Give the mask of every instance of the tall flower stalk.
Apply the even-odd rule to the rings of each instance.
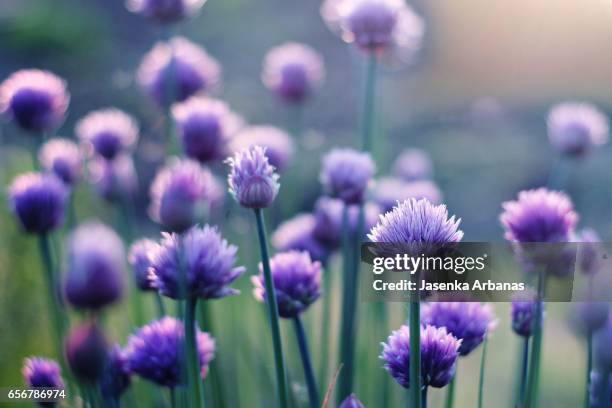
[[[410,377],[413,382],[409,390],[409,399],[411,408],[421,408],[421,371],[420,330],[420,295],[418,289],[412,296],[409,307],[410,346]],[[423,392],[424,401],[426,399],[426,385]],[[418,277],[416,278],[417,288],[420,285]],[[412,276],[418,276],[418,273]]]
[[[483,341],[483,346],[480,364],[479,378],[478,395],[478,408],[483,408],[484,387],[485,373],[486,361],[487,351],[488,339],[488,335],[486,335]]]
[[[320,400],[311,360],[310,354],[307,342],[306,333],[302,322],[299,316],[296,316],[293,321],[301,357],[306,381],[310,404],[310,408],[315,408],[319,407]]]

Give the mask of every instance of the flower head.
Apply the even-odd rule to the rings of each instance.
[[[578,334],[587,336],[593,334],[606,325],[610,312],[610,305],[608,302],[594,301],[583,301],[581,302],[572,302],[570,306],[569,319],[570,327]]]
[[[344,149],[333,149],[323,157],[323,162],[320,180],[327,192],[333,197],[339,198],[348,204],[354,204],[361,203],[364,198],[366,190],[375,172],[375,164],[371,157],[368,153],[363,153],[348,148]]]
[[[431,159],[427,153],[421,149],[411,148],[403,150],[393,163],[392,170],[393,175],[407,181],[413,181],[427,179],[431,178],[433,174],[433,165]]]
[[[163,240],[151,257],[152,283],[163,295],[173,298],[185,298],[180,294],[181,262],[185,271],[187,280],[186,288],[188,297],[197,297],[207,299],[214,299],[237,294],[240,292],[228,286],[246,271],[244,267],[235,267],[237,247],[229,244],[220,234],[216,228],[206,225],[202,227],[193,227],[182,237],[176,234],[164,234]]]
[[[231,141],[231,151],[236,152],[258,145],[264,147],[270,164],[279,172],[284,170],[291,161],[294,153],[294,143],[290,136],[284,131],[279,128],[268,125],[260,125],[256,126],[249,126],[240,131]]]
[[[452,335],[447,332],[446,328],[427,325],[420,328],[421,364],[421,385],[441,388],[448,384],[454,376],[461,342]],[[393,332],[388,338],[386,343],[382,343],[383,349],[380,358],[385,362],[384,367],[395,380],[404,388],[410,388],[410,332],[408,327],[404,325],[398,330]]]
[[[437,327],[444,327],[451,334],[462,341],[460,348],[458,350],[461,356],[467,355],[478,346],[482,342],[489,331],[495,327],[496,323],[491,307],[487,304],[483,304],[476,302],[432,302],[424,305],[421,311],[421,321],[423,324],[430,325]]]
[[[269,206],[277,196],[280,186],[278,182],[279,177],[274,168],[269,162],[265,148],[261,146],[253,146],[235,153],[233,157],[228,158],[226,162],[230,165],[230,172],[228,176],[229,191],[238,203],[246,208],[259,209]]]
[[[572,203],[569,197],[562,192],[550,191],[544,188],[519,192],[517,201],[510,201],[503,204],[504,211],[499,218],[505,230],[505,238],[512,242],[526,243],[535,242],[568,242],[579,217],[574,211]]]
[[[280,99],[288,103],[301,103],[310,96],[315,87],[320,86],[325,76],[323,60],[320,54],[310,47],[304,44],[289,42],[273,48],[266,54],[263,65],[262,79],[265,85],[278,95]]]
[[[578,263],[582,272],[587,275],[592,275],[598,272],[602,266],[602,260],[604,257],[601,240],[596,231],[587,228],[581,231],[578,235],[577,241],[579,242]]]
[[[181,232],[187,229],[202,219],[214,203],[220,199],[215,180],[209,170],[203,167],[196,161],[189,159],[172,161],[158,172],[150,188],[151,204],[149,211],[152,219],[171,230]]]
[[[107,108],[91,112],[77,122],[75,129],[76,134],[85,145],[90,154],[96,153],[106,159],[111,160],[118,156],[121,152],[128,152],[137,142],[139,131],[137,123],[130,115],[116,108]]]
[[[511,310],[512,330],[521,337],[530,337],[533,333],[534,325],[534,321],[536,314],[536,304],[535,293],[529,292],[529,293],[513,300],[511,304]]]
[[[322,267],[319,261],[312,261],[308,252],[290,251],[279,253],[270,259],[270,266],[277,298],[279,316],[285,318],[292,318],[297,316],[312,304],[321,294]],[[259,301],[266,301],[266,295],[262,265],[260,264],[260,275],[252,277],[252,281],[255,287],[254,294]]]
[[[100,380],[100,389],[102,396],[105,400],[115,401],[119,400],[120,396],[124,393],[131,383],[131,373],[129,370],[127,362],[127,358],[123,350],[116,343],[110,350],[104,371]]]
[[[79,147],[73,142],[67,139],[61,138],[53,138],[43,144],[38,155],[41,165],[46,171],[54,174],[62,180],[66,185],[75,185],[81,178],[83,170],[83,161]]]
[[[410,182],[406,182],[398,178],[386,177],[376,181],[373,188],[372,194],[374,201],[378,203],[384,212],[390,211],[400,202],[411,198],[420,199],[424,198],[434,204],[439,204],[442,200],[442,195],[435,183],[427,180],[422,180]]]
[[[197,14],[206,0],[126,0],[126,6],[130,11],[141,15],[148,19],[160,24],[169,24],[178,22],[192,17]]]
[[[561,153],[566,155],[575,157],[583,155],[595,147],[605,144],[608,139],[608,119],[601,111],[591,104],[583,103],[570,102],[560,104],[553,107],[549,113],[547,122],[548,128],[548,133],[551,144]]]
[[[131,245],[128,256],[128,261],[133,270],[136,284],[137,287],[143,291],[156,290],[152,283],[150,272],[151,262],[153,253],[157,250],[158,244],[150,239],[140,239]]]
[[[308,252],[313,259],[324,263],[328,259],[329,252],[325,245],[316,238],[314,234],[314,230],[316,221],[314,216],[310,214],[299,214],[280,224],[274,232],[271,239],[273,246],[279,251],[288,251],[292,250]]]
[[[67,360],[71,370],[77,379],[86,382],[96,382],[101,378],[108,363],[108,355],[109,345],[104,334],[97,324],[88,322],[72,329],[66,338],[65,347],[66,360]]]
[[[43,132],[55,129],[63,122],[68,106],[70,97],[66,87],[66,82],[51,72],[33,69],[18,71],[10,75],[5,81],[0,84],[0,112],[26,131],[35,132]]]
[[[9,203],[12,211],[19,221],[24,230],[29,233],[44,234],[60,226],[64,219],[65,208],[69,194],[68,189],[59,178],[52,174],[26,173],[15,177],[9,188]]]
[[[98,309],[118,300],[123,293],[123,277],[125,273],[125,249],[122,241],[115,231],[102,223],[89,221],[83,224],[71,233],[67,244],[66,263],[66,271],[64,287],[66,298],[74,307],[85,309]]]
[[[339,407],[340,408],[365,408],[365,407],[355,394],[350,394],[348,397],[343,400]]]
[[[64,388],[64,382],[61,373],[60,365],[55,361],[50,359],[38,357],[25,358],[22,374],[28,387],[35,388]]]
[[[182,37],[173,37],[167,42],[158,42],[150,52],[144,57],[138,70],[137,77],[139,83],[160,106],[168,106],[177,101],[182,101],[199,92],[209,92],[219,84],[221,77],[221,68],[218,62],[197,45]]]
[[[243,123],[242,119],[229,109],[228,105],[219,100],[202,97],[193,97],[181,103],[175,104],[171,110],[178,127],[179,136],[186,156],[202,162],[206,162],[220,159],[226,156],[228,152],[227,144],[229,140],[239,129]]]
[[[172,317],[165,317],[160,320],[154,321],[143,327],[135,334],[130,337],[126,350],[129,370],[142,377],[159,385],[172,388],[182,384],[181,377],[183,360],[181,348],[184,337],[184,328],[182,322]],[[201,377],[206,377],[208,365],[214,356],[215,348],[215,343],[212,337],[196,328],[196,337]]]
[[[90,181],[99,195],[109,202],[121,201],[129,198],[137,192],[138,188],[138,181],[133,159],[129,154],[120,154],[111,161],[107,160],[100,156],[95,156],[89,163],[89,175]]]

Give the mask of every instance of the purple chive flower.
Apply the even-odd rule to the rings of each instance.
[[[65,208],[69,194],[68,189],[59,178],[51,174],[47,175],[33,172],[20,175],[14,179],[9,188],[9,202],[11,210],[18,219],[23,229],[28,233],[45,234],[61,225],[64,219]]]
[[[170,230],[180,232],[184,231],[201,220],[208,212],[212,204],[219,199],[215,181],[209,170],[203,167],[196,161],[189,159],[182,159],[171,162],[158,172],[150,188],[151,204],[149,212],[152,219]]]
[[[33,388],[56,388],[60,389],[64,388],[64,382],[61,373],[60,365],[55,361],[50,359],[38,357],[25,358],[22,374],[28,387]]]
[[[228,286],[246,271],[244,267],[235,267],[237,247],[229,244],[220,234],[216,227],[205,226],[203,227],[193,227],[182,237],[176,234],[170,234],[164,233],[162,241],[157,250],[153,252],[151,259],[151,266],[153,286],[157,288],[161,294],[175,299],[182,298],[180,291],[180,281],[181,277],[180,260],[183,259],[187,282],[186,288],[188,297],[196,297],[206,299],[215,299],[240,293],[236,290]]]
[[[431,159],[427,153],[421,149],[412,148],[402,151],[393,163],[392,170],[393,175],[407,181],[414,181],[426,179],[430,179],[433,175],[433,165]]]
[[[601,240],[597,232],[592,229],[583,229],[578,235],[577,241],[579,242],[578,253],[578,263],[582,272],[587,275],[592,275],[596,273],[601,269],[604,256]]]
[[[139,14],[150,20],[160,24],[169,24],[178,22],[195,16],[199,11],[206,0],[126,0],[126,6],[130,12]]]
[[[69,367],[77,379],[86,382],[96,382],[101,378],[107,365],[109,345],[104,334],[97,324],[88,322],[71,330],[66,339],[65,346],[65,352]]]
[[[100,196],[110,202],[121,201],[133,196],[138,191],[138,180],[132,157],[126,154],[121,154],[111,161],[98,156],[94,157],[89,163],[89,173],[90,181]]]
[[[77,122],[75,129],[76,134],[86,147],[90,155],[95,153],[108,160],[112,160],[122,152],[129,152],[137,142],[139,131],[137,123],[131,116],[120,110],[115,108],[107,108],[91,112]]]
[[[462,342],[449,333],[444,327],[438,328],[429,325],[420,328],[421,358],[421,385],[441,388],[448,384],[452,379],[455,373],[457,360],[459,356],[459,349]],[[384,367],[395,380],[404,388],[410,388],[410,375],[409,371],[410,359],[410,329],[404,325],[398,330],[393,332],[388,338],[386,343],[382,343],[383,349],[380,357],[384,362]]]
[[[346,204],[357,204],[362,202],[364,198],[366,190],[375,172],[375,164],[369,154],[346,148],[347,149],[333,149],[324,156],[320,180],[326,190],[331,196],[342,199]]]
[[[229,191],[238,203],[246,208],[259,209],[267,207],[273,202],[277,195],[280,187],[278,181],[279,177],[274,168],[269,162],[265,148],[261,146],[253,146],[235,153],[233,157],[228,158],[226,161],[230,166],[230,171],[228,177]]]
[[[43,144],[38,155],[41,165],[46,171],[54,174],[62,180],[66,185],[75,185],[81,178],[83,170],[83,160],[78,146],[73,142],[67,139],[61,138],[53,138]]]
[[[170,41],[157,43],[151,51],[144,57],[137,74],[137,79],[140,84],[160,106],[168,106],[177,101],[182,101],[199,92],[208,92],[212,90],[219,84],[221,77],[221,68],[218,62],[208,54],[204,49],[182,37],[173,37]]]
[[[500,220],[505,230],[505,238],[511,242],[528,243],[532,242],[541,243],[569,242],[570,238],[578,219],[578,215],[573,210],[573,206],[569,197],[562,192],[550,191],[544,188],[519,192],[518,200],[503,203],[504,212],[500,215]]]
[[[308,252],[313,259],[325,263],[329,255],[329,252],[325,245],[314,236],[314,230],[316,222],[315,217],[310,214],[298,214],[292,218],[281,223],[274,232],[271,239],[273,246],[279,251],[286,251],[295,250]]]
[[[266,148],[265,152],[269,162],[276,170],[280,172],[287,168],[294,154],[294,144],[292,139],[286,132],[279,128],[268,125],[260,125],[256,126],[249,126],[240,131],[232,140],[230,145],[232,152],[237,152],[257,145]]]
[[[406,182],[398,178],[386,177],[377,181],[374,185],[372,193],[373,198],[380,206],[384,212],[390,211],[394,207],[400,202],[411,198],[420,199],[424,198],[434,204],[439,204],[442,200],[442,195],[435,183],[427,180],[422,180],[410,182]]]
[[[66,269],[64,288],[66,299],[75,307],[81,309],[99,309],[118,300],[123,293],[123,277],[125,273],[125,252],[123,242],[114,230],[94,220],[83,224],[71,233],[67,244]]]
[[[340,408],[365,408],[365,407],[355,394],[350,394],[348,397],[343,400],[339,407]]]
[[[529,293],[518,296],[511,302],[511,310],[512,330],[518,335],[524,337],[530,337],[533,333],[534,325],[534,321],[536,313],[536,298],[535,293],[529,291]]]
[[[183,360],[181,346],[184,342],[184,327],[182,322],[172,317],[165,317],[160,320],[154,321],[143,327],[135,334],[130,337],[126,350],[129,370],[142,377],[159,385],[172,388],[182,384],[181,375]],[[215,351],[215,342],[212,337],[196,328],[196,338],[202,379],[206,376],[209,362],[213,359]]]
[[[178,127],[178,131],[185,155],[201,162],[206,162],[224,158],[228,153],[227,145],[229,140],[240,128],[243,124],[242,119],[229,109],[228,105],[219,100],[202,97],[193,97],[181,103],[175,104],[171,110]]]
[[[116,343],[110,350],[105,368],[100,381],[100,391],[103,398],[107,401],[118,401],[120,397],[131,384],[131,373],[128,367],[127,356]]]
[[[583,155],[594,148],[606,143],[608,139],[608,119],[601,111],[591,104],[571,102],[557,105],[550,110],[547,122],[549,139],[554,148],[562,154],[575,157],[579,157]]]
[[[423,305],[421,312],[421,320],[422,324],[438,327],[444,327],[451,334],[462,341],[461,345],[458,350],[461,356],[466,356],[480,344],[492,329],[497,325],[490,305],[476,302],[431,302]]]
[[[610,305],[608,302],[592,301],[583,301],[581,302],[571,302],[569,314],[569,323],[574,332],[580,335],[586,335],[593,334],[606,325],[610,311]]]
[[[0,84],[0,113],[5,115],[8,119],[13,121],[24,130],[32,132],[44,132],[54,130],[63,122],[68,106],[70,97],[64,80],[50,72],[33,69],[17,71],[9,76],[5,81]]]
[[[278,95],[284,102],[297,104],[302,103],[310,96],[313,90],[322,84],[325,74],[323,60],[320,54],[310,47],[304,44],[289,42],[273,48],[266,54],[263,64],[262,80],[267,87]]]
[[[313,232],[315,238],[330,250],[334,250],[340,247],[342,238],[343,220],[343,210],[345,205],[342,200],[325,197],[321,197],[316,201],[314,210],[315,224]],[[368,231],[376,225],[382,210],[376,205],[372,203],[365,203],[364,208],[364,231]],[[350,205],[348,211],[348,218],[350,230],[354,232],[358,225],[359,207],[356,205]]]
[[[154,291],[157,289],[153,286],[150,274],[150,269],[153,253],[158,249],[158,244],[150,239],[140,239],[131,245],[128,256],[128,261],[133,270],[136,285],[140,290],[147,291]]]
[[[292,318],[296,317],[304,311],[319,298],[321,291],[322,268],[320,262],[312,260],[308,252],[290,251],[277,254],[270,259],[270,266],[277,299],[279,317]],[[254,294],[257,300],[264,302],[266,298],[262,265],[259,264],[260,275],[250,278],[255,287]]]

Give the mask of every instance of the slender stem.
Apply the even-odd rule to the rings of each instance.
[[[288,407],[288,398],[286,372],[280,332],[278,308],[274,284],[270,267],[267,241],[263,213],[261,209],[254,209],[257,224],[264,278],[266,301],[271,328],[274,351],[279,403],[282,408]]]
[[[322,296],[322,315],[320,348],[319,375],[318,377],[320,382],[321,392],[324,392],[327,384],[327,374],[329,354],[330,332],[330,325],[332,282],[332,275],[327,264],[324,270],[323,282],[324,286]]]
[[[454,399],[455,387],[457,375],[457,371],[455,371],[455,373],[449,385],[446,397],[445,408],[452,408],[454,404]]]
[[[311,361],[306,335],[303,324],[299,316],[296,316],[293,321],[301,357],[309,396],[310,408],[316,408],[320,406],[320,401]]]
[[[538,297],[535,306],[535,311],[534,332],[531,357],[529,367],[529,371],[527,389],[526,395],[525,408],[532,408],[537,406],[538,392],[538,388],[543,332],[543,299],[545,284],[545,274],[542,270],[538,275]]]
[[[483,396],[484,386],[485,370],[487,350],[488,340],[488,332],[485,336],[483,343],[483,347],[481,357],[479,377],[478,400],[478,408],[483,408]]]
[[[377,59],[376,54],[370,54],[367,60],[366,75],[364,86],[363,103],[360,123],[362,142],[362,150],[368,152],[372,149],[372,136],[374,128],[375,89],[376,85]]]
[[[216,368],[222,366],[217,357],[210,362],[207,379],[208,388],[205,387],[205,392],[213,403],[213,406],[222,406],[225,401],[223,393],[222,379],[221,372]],[[202,330],[214,335],[215,331],[215,327],[212,314],[210,308],[210,304],[206,302],[200,302],[198,320]]]
[[[163,299],[160,293],[156,291],[155,294],[154,294],[158,310],[158,313],[160,318],[166,316],[166,311]]]
[[[521,369],[519,382],[520,384],[519,393],[519,397],[518,401],[524,401],[526,389],[526,385],[528,373],[529,353],[529,337],[525,337],[524,340],[523,345]]]
[[[176,393],[174,387],[170,387],[169,389],[171,406],[173,408],[177,408],[177,402]]]
[[[190,297],[187,301],[185,313],[185,325],[184,327],[188,358],[188,365],[189,377],[188,381],[192,407],[204,407],[205,403],[200,374],[199,359],[197,348],[195,319],[197,299],[196,297]]]
[[[410,408],[420,408],[421,374],[420,338],[420,302],[418,297],[418,293],[417,293],[412,295],[417,297],[410,301],[409,321],[410,337],[410,377],[411,381],[410,388]]]
[[[422,395],[421,401],[421,405],[423,408],[427,408],[427,395],[428,387],[426,386],[424,387],[423,388],[421,393]]]
[[[47,294],[50,306],[51,318],[53,322],[53,327],[58,356],[63,356],[63,337],[65,326],[65,322],[62,312],[61,299],[60,301],[58,290],[59,290],[51,253],[50,239],[48,234],[41,234],[39,237],[39,247],[45,271],[45,277],[47,288]]]
[[[379,322],[380,329],[378,335],[382,334],[384,337],[388,332],[388,325],[387,304],[384,302],[380,302],[376,304],[377,308],[377,314],[376,318]],[[379,387],[379,400],[382,407],[387,407],[389,404],[390,390],[389,392],[390,386],[391,376],[383,376],[381,380],[382,382]]]
[[[584,408],[591,408],[590,399],[590,390],[591,382],[590,377],[592,369],[593,342],[593,335],[590,331],[587,335],[587,353],[586,357],[587,361],[586,370],[585,391],[584,402]]]

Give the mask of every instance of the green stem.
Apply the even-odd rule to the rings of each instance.
[[[327,374],[329,354],[330,332],[331,297],[332,289],[332,276],[328,266],[326,266],[324,272],[323,280],[322,307],[321,339],[320,343],[321,353],[320,351],[319,372],[319,379],[321,388],[320,392],[324,393],[326,389],[327,379]]]
[[[478,408],[483,408],[483,397],[484,385],[485,371],[486,359],[488,340],[488,332],[484,339],[480,364],[478,396]]]
[[[410,301],[409,319],[410,339],[410,377],[411,381],[410,388],[410,408],[420,408],[421,406],[420,400],[421,382],[421,367],[420,344],[420,304],[418,290],[417,293],[413,294],[417,298]],[[419,281],[417,277],[417,282]]]
[[[529,367],[529,371],[527,389],[526,395],[525,408],[532,408],[537,407],[538,393],[538,385],[540,369],[540,365],[543,333],[543,302],[545,283],[545,274],[543,271],[538,274],[538,286],[537,291],[538,297],[535,306],[535,311],[534,332],[531,357]]]
[[[65,323],[62,312],[61,299],[60,301],[58,290],[59,290],[51,253],[50,240],[48,234],[41,234],[39,237],[39,247],[45,271],[45,277],[47,288],[47,294],[49,302],[51,315],[58,356],[63,356],[63,335],[65,327]]]
[[[288,399],[286,372],[280,332],[278,309],[276,295],[269,262],[268,246],[267,241],[263,213],[261,209],[254,209],[257,224],[257,228],[263,269],[267,309],[268,307],[268,315],[271,327],[272,336],[275,359],[275,365],[277,381],[279,403],[282,408],[286,408]]]
[[[377,63],[377,57],[374,53],[367,58],[366,75],[364,86],[363,103],[360,126],[362,140],[361,142],[363,151],[369,152],[372,147],[372,136],[374,128],[374,116],[375,98]]]
[[[205,387],[205,392],[209,399],[213,402],[212,406],[223,406],[224,401],[226,401],[223,395],[222,379],[221,372],[216,368],[222,365],[217,357],[210,362],[208,371],[207,382],[208,388]],[[200,324],[201,329],[213,335],[215,334],[215,327],[212,314],[210,308],[212,304],[205,302],[200,303],[198,320]]]
[[[184,326],[188,360],[187,368],[189,372],[189,377],[188,381],[192,407],[205,407],[204,395],[202,389],[202,383],[200,373],[199,357],[197,347],[195,317],[196,313],[197,297],[190,297],[187,301],[185,313],[185,326]]]
[[[426,386],[424,387],[423,388],[421,394],[422,396],[421,401],[421,405],[423,408],[427,408],[427,397],[428,387]]]
[[[174,387],[170,387],[169,390],[171,406],[173,408],[177,408],[177,402],[176,393]]]
[[[165,316],[166,316],[166,311],[162,296],[161,295],[157,290],[154,294],[158,310],[159,317],[161,318]]]
[[[586,357],[587,361],[586,370],[585,393],[584,400],[584,408],[591,408],[590,399],[590,390],[591,382],[590,377],[592,369],[593,340],[593,336],[590,331],[587,335],[587,353]]]
[[[296,316],[293,321],[301,357],[309,396],[310,408],[316,408],[320,406],[319,397],[311,361],[306,335],[303,324],[299,316]]]
[[[529,351],[529,337],[524,337],[522,357],[520,377],[519,382],[520,386],[519,391],[519,397],[518,401],[523,402],[525,397],[527,377],[528,375]]]
[[[454,404],[454,399],[455,387],[457,375],[457,369],[449,385],[446,397],[445,408],[452,408]]]

